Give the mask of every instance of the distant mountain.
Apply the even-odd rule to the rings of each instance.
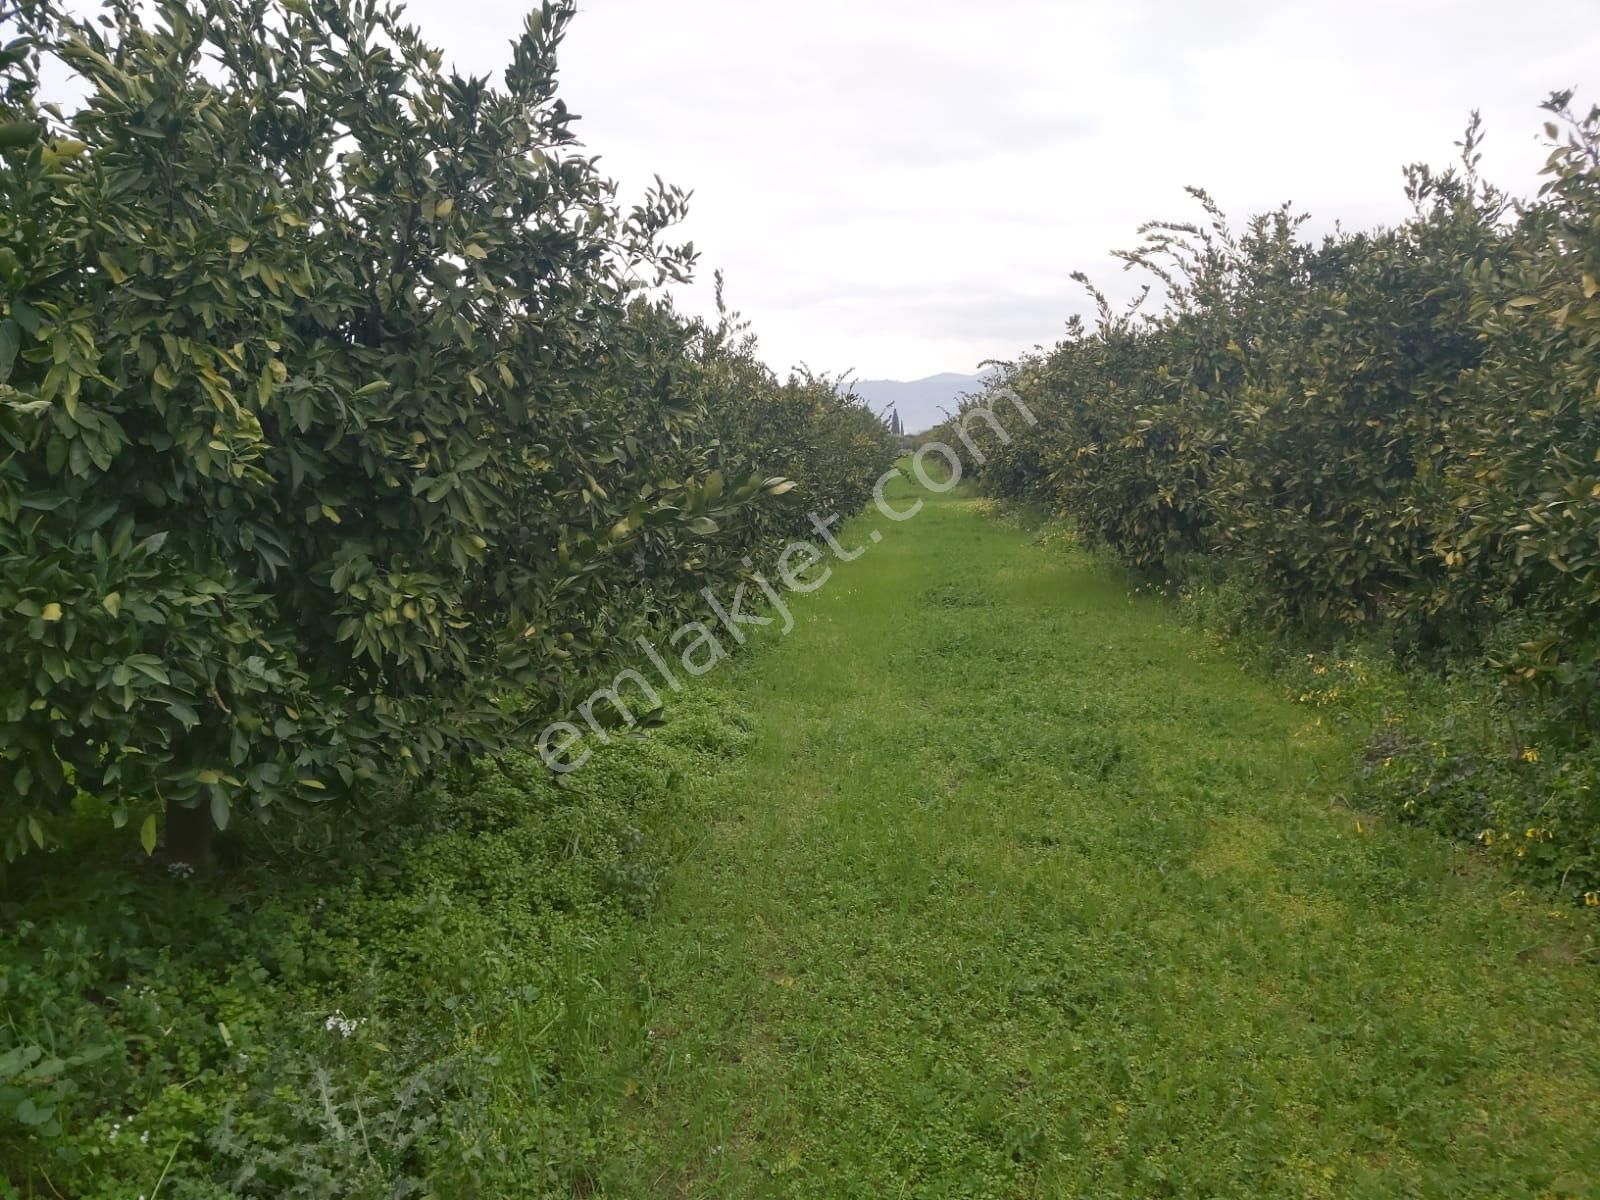
[[[853,390],[867,402],[875,412],[884,413],[892,406],[898,411],[907,433],[922,432],[941,422],[947,414],[955,411],[960,396],[980,389],[988,377],[985,373],[975,374],[942,373],[911,381],[885,380],[862,380],[853,383]]]

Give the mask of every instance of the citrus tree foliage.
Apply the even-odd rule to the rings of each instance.
[[[1558,641],[1580,639],[1600,598],[1600,427],[1595,424],[1600,382],[1600,116],[1575,117],[1560,94],[1551,100],[1553,150],[1539,198],[1517,206],[1476,178],[1478,122],[1468,128],[1461,169],[1437,174],[1417,165],[1406,173],[1415,216],[1395,228],[1332,235],[1312,244],[1297,234],[1303,219],[1285,209],[1256,218],[1236,236],[1204,192],[1205,224],[1153,223],[1126,262],[1153,274],[1166,303],[1158,313],[1116,312],[1093,288],[1100,316],[1091,327],[1075,320],[1054,350],[1013,363],[1005,382],[1022,394],[1041,422],[988,449],[981,476],[993,492],[1042,499],[1070,513],[1088,541],[1109,546],[1133,565],[1161,572],[1195,551],[1221,553],[1243,564],[1261,585],[1271,617],[1348,625],[1399,619],[1424,636],[1459,640],[1499,602],[1540,597]]]
[[[1553,96],[1546,133],[1553,143],[1538,201],[1523,207],[1503,267],[1474,276],[1471,299],[1473,331],[1484,340],[1482,367],[1467,379],[1462,413],[1452,429],[1447,493],[1460,515],[1439,547],[1453,575],[1453,596],[1529,605],[1546,615],[1548,626],[1515,665],[1528,678],[1578,684],[1590,700],[1600,688],[1595,668],[1595,625],[1600,616],[1600,106],[1579,117],[1571,109],[1571,94]]]
[[[669,614],[795,517],[781,441],[738,443],[748,386],[785,411],[813,402],[812,434],[843,402],[751,370],[723,378],[714,333],[642,298],[639,287],[687,277],[693,250],[662,241],[685,207],[683,193],[659,184],[630,209],[572,135],[572,117],[556,94],[555,55],[573,8],[549,2],[529,16],[499,88],[451,73],[390,5],[372,0],[117,0],[88,22],[30,6],[24,30],[70,66],[89,99],[65,120],[39,111],[25,46],[7,49],[0,177],[0,647],[6,663],[0,757],[10,851],[47,839],[51,815],[76,799],[155,836],[155,812],[209,814],[212,822],[398,781],[461,749],[492,746],[511,692],[554,707],[636,627]],[[889,455],[886,435],[866,439],[811,480],[810,506],[849,502],[838,481],[867,484]]]
[[[780,462],[802,496],[816,497],[817,502],[807,507],[776,508],[757,519],[776,537],[816,537],[812,516],[825,518],[852,513],[867,503],[880,472],[863,472],[862,463],[881,464],[885,469],[899,451],[890,427],[840,378],[819,375],[802,366],[780,385],[756,355],[756,343],[740,320],[724,311],[718,326],[706,330],[696,359],[718,392],[743,398],[743,402],[719,405],[723,442],[730,452],[729,469],[737,474],[766,462]]]

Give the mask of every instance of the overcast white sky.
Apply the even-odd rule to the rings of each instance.
[[[1448,163],[1470,108],[1482,108],[1488,128],[1486,174],[1525,195],[1543,159],[1538,104],[1552,88],[1578,86],[1584,103],[1600,97],[1600,0],[1345,0],[1315,4],[1230,0],[806,0],[587,0],[563,50],[561,91],[586,142],[633,198],[656,173],[696,193],[685,234],[702,250],[701,281],[684,306],[705,310],[714,267],[726,270],[730,301],[752,320],[770,363],[903,379],[975,365],[1053,340],[1083,298],[1067,274],[1081,267],[1119,296],[1133,289],[1107,250],[1133,245],[1140,220],[1192,216],[1183,185],[1200,184],[1239,217],[1290,200],[1314,213],[1315,228],[1383,223],[1405,214],[1400,166],[1413,160]],[[410,17],[464,72],[498,72],[528,5],[517,0],[409,0]]]

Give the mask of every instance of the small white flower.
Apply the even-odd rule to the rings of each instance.
[[[365,1023],[366,1018],[349,1018],[337,1009],[335,1013],[326,1018],[324,1026],[325,1030],[339,1033],[342,1038],[350,1038],[361,1025]]]

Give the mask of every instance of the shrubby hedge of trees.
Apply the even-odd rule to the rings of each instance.
[[[1479,733],[1432,731],[1385,794],[1405,811],[1486,841],[1509,836],[1573,892],[1600,887],[1600,755],[1595,744],[1600,540],[1600,107],[1579,115],[1562,92],[1548,101],[1550,154],[1537,197],[1519,202],[1479,180],[1479,122],[1469,125],[1460,166],[1441,174],[1414,165],[1405,173],[1413,215],[1397,227],[1305,240],[1290,208],[1259,216],[1235,233],[1203,192],[1204,222],[1148,224],[1125,263],[1154,277],[1146,299],[1119,312],[1097,291],[1098,320],[1073,323],[1058,346],[1013,363],[1004,379],[1041,419],[1034,428],[1011,428],[1009,445],[988,444],[978,474],[992,494],[1039,501],[1068,514],[1085,541],[1181,586],[1212,579],[1225,563],[1250,620],[1319,640],[1377,639],[1393,650],[1403,667],[1474,676],[1486,696]],[[1392,768],[1410,743],[1390,729],[1381,756]],[[1507,784],[1504,763],[1519,763],[1518,783]],[[1143,312],[1150,295],[1165,297],[1159,312]]]
[[[660,182],[630,209],[579,143],[556,89],[556,53],[574,8],[551,0],[529,17],[500,88],[451,73],[391,4],[368,0],[179,0],[108,5],[95,20],[70,19],[45,2],[0,3],[14,33],[0,66],[0,710],[0,820],[8,856],[55,841],[71,813],[105,816],[153,844],[162,826],[177,857],[204,858],[211,827],[389,791],[457,756],[496,748],[529,710],[558,710],[640,632],[701,605],[700,588],[727,585],[814,512],[857,508],[895,452],[883,423],[827,378],[775,379],[735,323],[686,320],[650,289],[689,276],[695,253],[666,239],[686,196]],[[58,55],[88,94],[80,112],[52,110],[37,93],[39,51]]]

